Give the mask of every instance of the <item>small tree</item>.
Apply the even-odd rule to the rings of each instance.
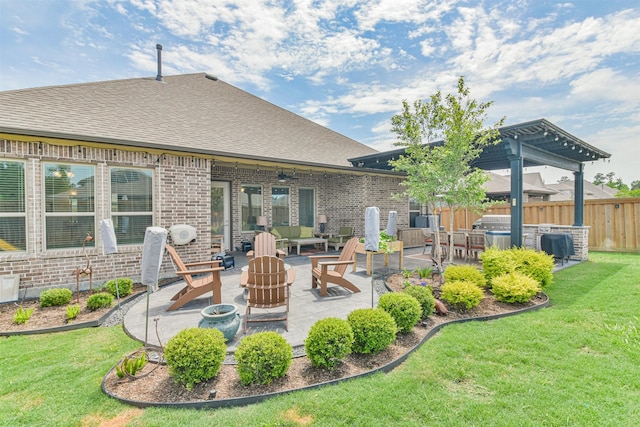
[[[484,127],[488,109],[493,102],[479,103],[469,97],[469,89],[465,86],[464,78],[459,76],[456,95],[449,94],[443,98],[440,91],[430,97],[429,102],[415,101],[412,112],[408,103],[404,100],[402,112],[392,117],[392,130],[398,138],[397,146],[405,147],[405,154],[390,162],[394,170],[402,171],[407,174],[407,179],[401,184],[407,188],[399,196],[408,196],[427,206],[431,212],[435,212],[439,203],[445,203],[450,209],[450,231],[453,231],[453,222],[454,210],[463,206],[476,211],[486,208],[486,196],[483,186],[488,178],[482,171],[471,166],[472,161],[479,157],[485,147],[498,142],[499,133],[498,128],[504,121],[504,117],[489,128]],[[436,231],[433,236],[436,262],[440,263],[441,255],[439,235]],[[433,143],[434,138],[442,138],[442,143]],[[450,262],[454,252],[450,251]]]

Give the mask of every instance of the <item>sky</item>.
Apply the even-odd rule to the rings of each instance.
[[[627,184],[640,178],[640,1],[636,0],[579,0],[560,2],[540,0],[485,1],[349,0],[0,0],[0,90],[155,76],[157,72],[156,44],[162,44],[162,74],[168,75],[204,72],[380,151],[393,149],[396,137],[391,131],[391,117],[400,111],[403,101],[425,100],[438,91],[455,94],[458,77],[463,75],[472,97],[481,102],[491,101],[487,127],[505,116],[505,126],[545,118],[576,137],[611,154],[611,159],[585,164],[585,178],[592,181],[595,174],[613,172]],[[529,168],[524,172],[541,172],[546,183],[553,183],[563,176],[573,177],[571,172],[547,167]]]

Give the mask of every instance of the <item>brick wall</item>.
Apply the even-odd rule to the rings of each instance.
[[[192,157],[78,146],[68,146],[43,143],[0,140],[0,158],[24,160],[26,165],[27,239],[27,252],[0,252],[0,275],[16,274],[20,276],[20,297],[36,298],[45,287],[65,287],[76,289],[74,270],[86,266],[86,260],[82,248],[59,250],[46,250],[44,244],[44,196],[42,189],[44,162],[91,164],[95,166],[95,246],[87,249],[93,270],[93,289],[100,287],[105,282],[114,278],[114,272],[119,277],[129,277],[136,281],[140,280],[140,264],[143,245],[119,245],[117,254],[107,256],[103,254],[100,220],[110,216],[111,203],[109,191],[111,166],[148,168],[154,170],[154,225],[167,228],[176,224],[193,225],[197,231],[196,242],[175,248],[185,262],[202,261],[210,256],[210,230],[211,180],[227,181],[231,183],[231,221],[232,241],[228,246],[233,250],[244,239],[253,239],[254,233],[241,233],[240,190],[242,184],[261,184],[263,188],[263,208],[271,225],[271,187],[276,186],[289,187],[291,200],[290,215],[292,225],[298,225],[298,189],[303,188],[315,188],[317,214],[326,214],[328,218],[327,232],[337,232],[340,226],[354,226],[358,236],[363,236],[365,208],[377,205],[380,209],[381,228],[385,228],[390,209],[398,211],[398,228],[408,227],[408,200],[397,201],[390,197],[395,192],[400,191],[398,178],[304,171],[286,172],[296,178],[284,183],[279,182],[275,168],[237,167],[230,165],[216,165],[205,159]],[[161,270],[161,277],[175,277],[175,270],[166,255]],[[89,289],[89,277],[81,277],[81,289]]]

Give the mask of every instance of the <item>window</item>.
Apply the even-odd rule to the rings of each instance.
[[[241,203],[242,233],[259,229],[256,223],[257,217],[262,215],[263,210],[262,187],[258,185],[241,185]]]
[[[290,196],[288,187],[272,187],[272,226],[286,226],[290,225]]]
[[[146,228],[153,225],[153,170],[126,168],[112,168],[110,172],[111,184],[111,215],[118,244],[140,244],[144,242]]]
[[[421,215],[421,203],[413,199],[409,199],[409,217],[410,227],[416,227],[416,223],[415,225],[417,215],[418,216]]]
[[[25,165],[23,162],[0,159],[0,251],[26,251],[26,238],[25,189]]]
[[[299,225],[304,226],[315,228],[315,190],[310,188],[300,188],[298,197],[299,201]]]
[[[88,165],[49,163],[44,163],[45,223],[46,249],[70,248],[81,247],[87,235],[95,236],[94,178],[95,174],[95,167]],[[87,242],[86,246],[94,246],[94,241]]]

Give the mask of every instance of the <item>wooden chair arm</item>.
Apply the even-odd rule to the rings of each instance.
[[[190,263],[185,263],[185,266],[189,268],[190,267],[196,267],[213,265],[217,265],[219,266],[223,261],[224,260],[212,259],[214,260],[200,262]]]
[[[205,274],[212,273],[218,271],[223,271],[225,267],[217,267],[213,268],[196,270],[176,271],[176,274],[183,276],[188,275],[192,275]]]
[[[315,256],[310,256],[307,258],[311,259],[312,264],[312,268],[316,268],[318,266],[318,262],[321,260],[326,259],[338,259],[340,255],[317,255]]]
[[[294,282],[296,275],[296,270],[293,268],[289,268],[286,272],[286,277],[287,285],[289,285],[289,286]]]
[[[319,265],[324,267],[325,266],[345,265],[349,265],[354,263],[354,261],[352,260],[347,260],[345,261],[324,262],[320,262]]]
[[[248,271],[242,271],[240,278],[240,283],[241,287],[246,287],[248,283],[248,280],[249,276]]]

